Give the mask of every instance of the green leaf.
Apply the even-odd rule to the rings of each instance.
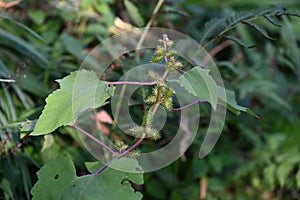
[[[270,187],[273,190],[275,186],[275,172],[276,166],[273,164],[272,164],[268,166],[263,170],[264,178],[266,182]]]
[[[8,45],[12,48],[13,48],[17,51],[22,55],[24,55],[28,57],[32,57],[33,55],[37,58],[33,60],[35,61],[33,62],[37,63],[45,68],[47,68],[48,64],[48,62],[47,58],[43,54],[38,51],[31,45],[25,41],[18,37],[2,29],[0,29],[0,33],[1,43],[3,42],[4,44]]]
[[[279,20],[275,17],[274,17],[267,15],[263,15],[265,19],[266,19],[271,23],[276,26],[279,26],[280,28],[281,25]]]
[[[21,88],[39,97],[45,97],[48,95],[48,91],[50,90],[46,82],[42,81],[39,77],[34,74],[30,72],[26,72],[25,74],[24,72],[25,77],[23,77],[23,76],[18,79],[18,82]]]
[[[248,46],[244,41],[236,37],[231,35],[226,35],[228,36],[224,36],[224,38],[231,40],[236,43],[245,48],[252,48],[256,46],[254,45]]]
[[[14,20],[8,16],[0,16],[0,18],[2,18],[6,19],[10,22],[16,25],[25,30],[33,36],[40,40],[45,41],[40,35],[33,30],[26,26],[21,23],[18,22]]]
[[[72,36],[66,33],[63,33],[60,38],[61,43],[63,44],[67,52],[75,56],[80,59],[82,58],[82,54],[81,53],[83,49],[84,48],[82,42],[81,44],[80,40],[79,40]]]
[[[143,177],[142,173],[137,173],[133,174],[114,170],[110,168],[105,169],[104,171],[97,175],[93,174],[77,177],[76,174],[75,167],[71,159],[61,156],[47,164],[37,173],[39,181],[34,186],[31,191],[34,200],[45,199],[58,199],[71,200],[75,199],[80,200],[87,199],[107,200],[107,199],[130,200],[137,200],[142,199],[142,194],[134,191],[130,182],[137,184],[143,184]],[[115,162],[116,163],[124,159],[131,163],[131,167],[134,168],[138,166],[136,160],[125,158],[123,158]],[[89,171],[94,171],[96,167],[100,167],[98,162],[96,163],[88,163],[87,167]]]
[[[222,161],[222,157],[218,155],[211,155],[213,156],[209,156],[208,160],[211,166],[216,173],[221,173],[223,168],[223,164],[224,164]]]
[[[300,189],[300,163],[298,166],[298,170],[296,176],[297,188]]]
[[[243,21],[242,23],[246,24],[247,25],[248,25],[253,28],[259,32],[265,37],[269,39],[274,40],[274,38],[270,37],[266,30],[264,28],[257,24],[256,23]]]
[[[145,23],[144,20],[140,14],[137,7],[130,1],[128,0],[124,0],[124,2],[126,9],[127,10],[130,17],[136,25],[140,27],[144,26]]]
[[[209,74],[209,70],[198,67],[194,67],[194,68],[186,72],[182,75],[179,77],[179,81],[176,81],[189,92],[195,96],[203,100],[207,100],[211,105],[214,109],[216,109],[218,97],[218,88],[216,83],[214,79]]]
[[[166,186],[166,184],[158,179],[149,179],[151,180],[147,180],[147,184],[145,184],[145,188],[148,194],[149,194],[156,199],[167,199],[168,195],[167,190],[165,186]]]
[[[86,9],[90,6],[92,5],[93,1],[94,0],[83,0],[81,3],[81,7],[82,9]]]
[[[45,13],[41,11],[37,10],[30,10],[29,12],[28,10],[28,15],[31,20],[37,25],[42,25],[45,19]]]
[[[291,163],[289,162],[285,162],[283,163],[278,167],[277,171],[277,175],[279,182],[280,186],[283,187],[287,179],[289,174],[293,168],[295,166]]]
[[[65,78],[58,80],[61,88],[55,91],[46,98],[46,105],[41,115],[38,120],[34,130],[31,134],[36,136],[41,135],[47,134],[53,131],[60,126],[67,125],[73,122],[77,114],[89,108],[94,108],[102,106],[108,98],[109,98],[113,95],[114,87],[107,87],[106,82],[100,81],[95,73],[90,71],[84,70],[73,72]]]
[[[234,91],[233,91],[226,89],[226,98],[225,100],[225,96],[220,95],[219,97],[223,103],[225,103],[227,104],[227,108],[232,112],[238,115],[242,112],[240,111],[256,116],[249,108],[241,106],[237,104],[235,95]],[[223,88],[219,86],[218,87],[218,91],[223,90]],[[221,92],[218,93],[221,94]]]

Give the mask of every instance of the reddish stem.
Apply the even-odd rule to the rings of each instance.
[[[123,82],[121,81],[119,82],[107,82],[108,85],[125,85],[123,84],[130,85],[154,85],[157,83],[153,82],[138,82],[124,81]]]
[[[196,104],[204,102],[208,102],[205,100],[203,100],[199,99],[195,101],[182,107],[178,108],[174,108],[173,107],[172,112],[178,112],[187,108]]]
[[[86,131],[82,129],[74,124],[69,124],[69,126],[74,128],[82,133],[91,139],[99,144],[104,148],[107,150],[113,155],[116,153],[109,147],[104,143],[92,135]]]
[[[141,137],[137,142],[123,152],[121,153],[117,156],[108,162],[103,165],[98,171],[97,170],[95,174],[99,174],[100,173],[104,170],[115,161],[119,159],[127,154],[133,150],[138,146],[139,146],[144,139],[144,137]]]

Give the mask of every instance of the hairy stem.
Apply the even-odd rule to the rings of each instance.
[[[167,50],[167,43],[169,40],[167,34],[164,34],[163,37],[163,42],[165,54],[164,52],[164,58],[166,66],[167,66],[169,61],[167,55],[166,56]],[[156,113],[158,108],[160,104],[160,87],[158,87],[158,92],[157,99],[152,111],[152,117],[154,117],[155,113]],[[168,68],[167,68],[164,73],[161,79],[163,80],[161,81],[165,81],[165,80],[169,72]]]
[[[109,147],[104,143],[92,135],[86,131],[82,129],[74,124],[69,124],[69,126],[74,128],[75,129],[79,131],[83,134],[91,139],[102,146],[104,148],[109,151],[113,156],[116,152],[115,152]]]

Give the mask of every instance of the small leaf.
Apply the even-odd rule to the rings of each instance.
[[[274,164],[268,166],[263,170],[264,178],[266,182],[270,187],[273,190],[275,186],[275,170],[276,168]]]
[[[237,104],[236,99],[234,91],[232,91],[227,89],[225,90],[226,94],[226,98],[225,100],[225,96],[220,95],[219,97],[223,102],[227,104],[227,108],[232,112],[238,115],[239,115],[241,111],[252,115],[257,117],[249,108],[238,105],[238,102]],[[218,87],[218,91],[223,90],[223,88],[219,86]],[[218,92],[218,94],[223,94],[220,92]]]
[[[137,7],[130,1],[128,0],[124,0],[124,3],[127,11],[130,17],[136,25],[140,27],[144,26],[145,23],[144,20],[140,14]]]
[[[231,40],[236,43],[245,48],[251,48],[255,47],[255,45],[249,46],[248,45],[244,43],[245,42],[240,39],[234,36],[226,35],[228,36],[224,36],[224,38]]]
[[[287,179],[289,174],[293,168],[295,166],[291,163],[289,162],[285,162],[283,163],[278,167],[277,172],[277,177],[279,181],[280,186],[283,187]]]
[[[28,15],[31,20],[37,25],[42,25],[45,19],[45,17],[46,17],[44,12],[37,10],[30,10],[29,12],[28,10]]]
[[[242,23],[246,24],[247,25],[248,25],[253,28],[259,32],[265,37],[269,39],[274,40],[274,38],[270,37],[266,30],[264,28],[257,24],[256,23],[243,21]]]
[[[217,85],[214,79],[209,74],[209,70],[207,69],[203,69],[199,67],[194,67],[194,68],[186,72],[182,75],[179,78],[179,84],[183,87],[189,92],[200,99],[208,101],[215,110],[217,105],[218,93],[217,95],[218,90]]]
[[[90,71],[84,70],[73,72],[68,76],[58,81],[61,88],[55,91],[46,98],[46,105],[43,111],[36,124],[34,131],[29,135],[42,135],[47,134],[53,131],[57,128],[61,126],[70,124],[74,121],[77,114],[89,108],[94,108],[102,106],[108,98],[112,96],[115,87],[107,87],[106,82],[100,81],[95,73]],[[77,91],[72,91],[75,89]]]
[[[61,156],[46,164],[37,174],[39,180],[34,186],[31,191],[34,200],[45,199],[58,199],[71,200],[75,199],[79,200],[88,199],[107,200],[107,199],[130,200],[138,200],[142,199],[142,194],[134,191],[134,190],[131,186],[131,182],[138,184],[143,184],[143,178],[142,173],[136,173],[132,174],[114,170],[110,168],[105,169],[104,171],[97,175],[93,174],[77,177],[76,174],[75,167],[71,159]],[[114,163],[115,165],[127,163],[128,166],[134,169],[137,167],[137,161],[133,159],[123,158]],[[95,171],[100,167],[99,162],[95,163],[86,164],[89,171]]]
[[[276,26],[279,26],[280,28],[281,25],[279,21],[276,17],[273,17],[268,15],[264,15],[265,20],[266,19],[271,23]]]

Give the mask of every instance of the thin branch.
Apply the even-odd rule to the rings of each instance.
[[[170,111],[174,112],[178,112],[192,106],[199,103],[206,102],[208,101],[204,100],[199,99],[195,101],[182,107],[178,108],[174,108]]]
[[[133,150],[138,146],[139,146],[144,139],[144,136],[142,136],[137,142],[123,152],[121,153],[117,156],[108,162],[103,165],[100,169],[95,172],[95,174],[99,174],[100,173],[104,170],[115,161],[121,158],[126,155]]]
[[[185,71],[180,69],[177,69],[175,70],[181,74],[185,73]]]
[[[115,155],[116,152],[115,152],[109,147],[104,143],[92,135],[86,131],[82,129],[74,124],[69,124],[69,126],[74,128],[82,133],[86,136],[88,137],[99,144],[104,148],[109,151],[112,155]]]
[[[119,82],[107,82],[107,85],[154,85],[157,83],[153,82],[139,82],[123,81],[123,82],[121,81]]]
[[[11,79],[0,79],[0,82],[15,82],[15,80]]]
[[[153,23],[156,16],[161,7],[165,0],[159,0],[154,9],[152,13],[151,17],[146,26],[139,41],[137,45],[137,48],[135,49],[140,49],[142,45],[142,44],[144,41],[149,30],[149,29]]]

